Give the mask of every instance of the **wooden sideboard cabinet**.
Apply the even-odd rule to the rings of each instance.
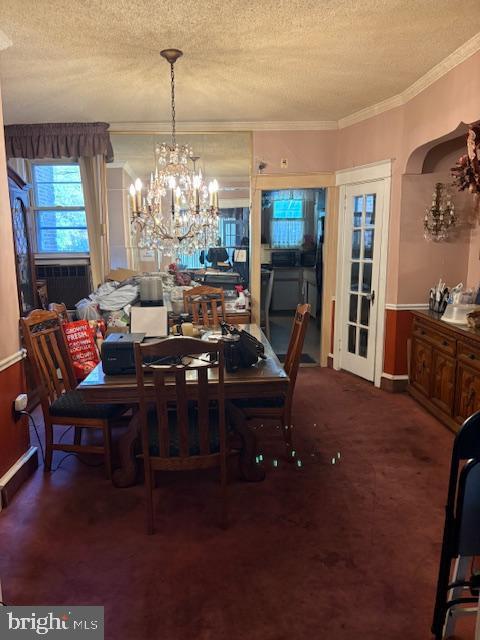
[[[408,390],[410,394],[450,428],[456,432],[466,418],[480,409],[480,331],[463,326],[454,325],[441,321],[438,315],[421,311],[413,313],[410,358],[409,385]]]

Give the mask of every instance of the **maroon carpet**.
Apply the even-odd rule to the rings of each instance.
[[[0,575],[8,604],[105,604],[106,636],[109,640],[280,640],[376,638],[384,640],[428,639],[439,555],[452,435],[406,395],[389,395],[354,377],[329,370],[301,369],[295,400],[296,444],[301,467],[285,463],[278,430],[261,429],[259,433],[268,478],[261,484],[234,482],[230,486],[231,525],[227,532],[217,528],[218,486],[209,475],[161,475],[157,492],[157,534],[149,537],[144,532],[142,486],[117,490],[103,478],[103,468],[87,468],[71,457],[50,477],[39,470],[0,517]]]

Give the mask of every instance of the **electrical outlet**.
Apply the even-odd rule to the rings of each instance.
[[[280,166],[283,170],[284,169],[288,167],[288,159],[286,158],[282,158],[280,162]]]
[[[15,421],[18,421],[22,416],[21,412],[26,410],[28,402],[28,398],[27,394],[23,393],[19,394],[12,404],[12,413]]]

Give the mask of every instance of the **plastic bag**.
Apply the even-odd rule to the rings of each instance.
[[[78,302],[75,306],[77,315],[80,320],[97,320],[101,319],[101,315],[99,311],[99,307],[97,302],[88,298],[84,298]]]

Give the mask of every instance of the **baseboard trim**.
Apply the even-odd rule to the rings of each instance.
[[[399,393],[407,391],[408,381],[408,375],[395,375],[383,373],[380,382],[380,388],[385,391],[392,393]]]
[[[31,446],[10,468],[0,479],[0,511],[9,505],[13,497],[22,485],[35,471],[38,467],[38,456],[37,447]]]

